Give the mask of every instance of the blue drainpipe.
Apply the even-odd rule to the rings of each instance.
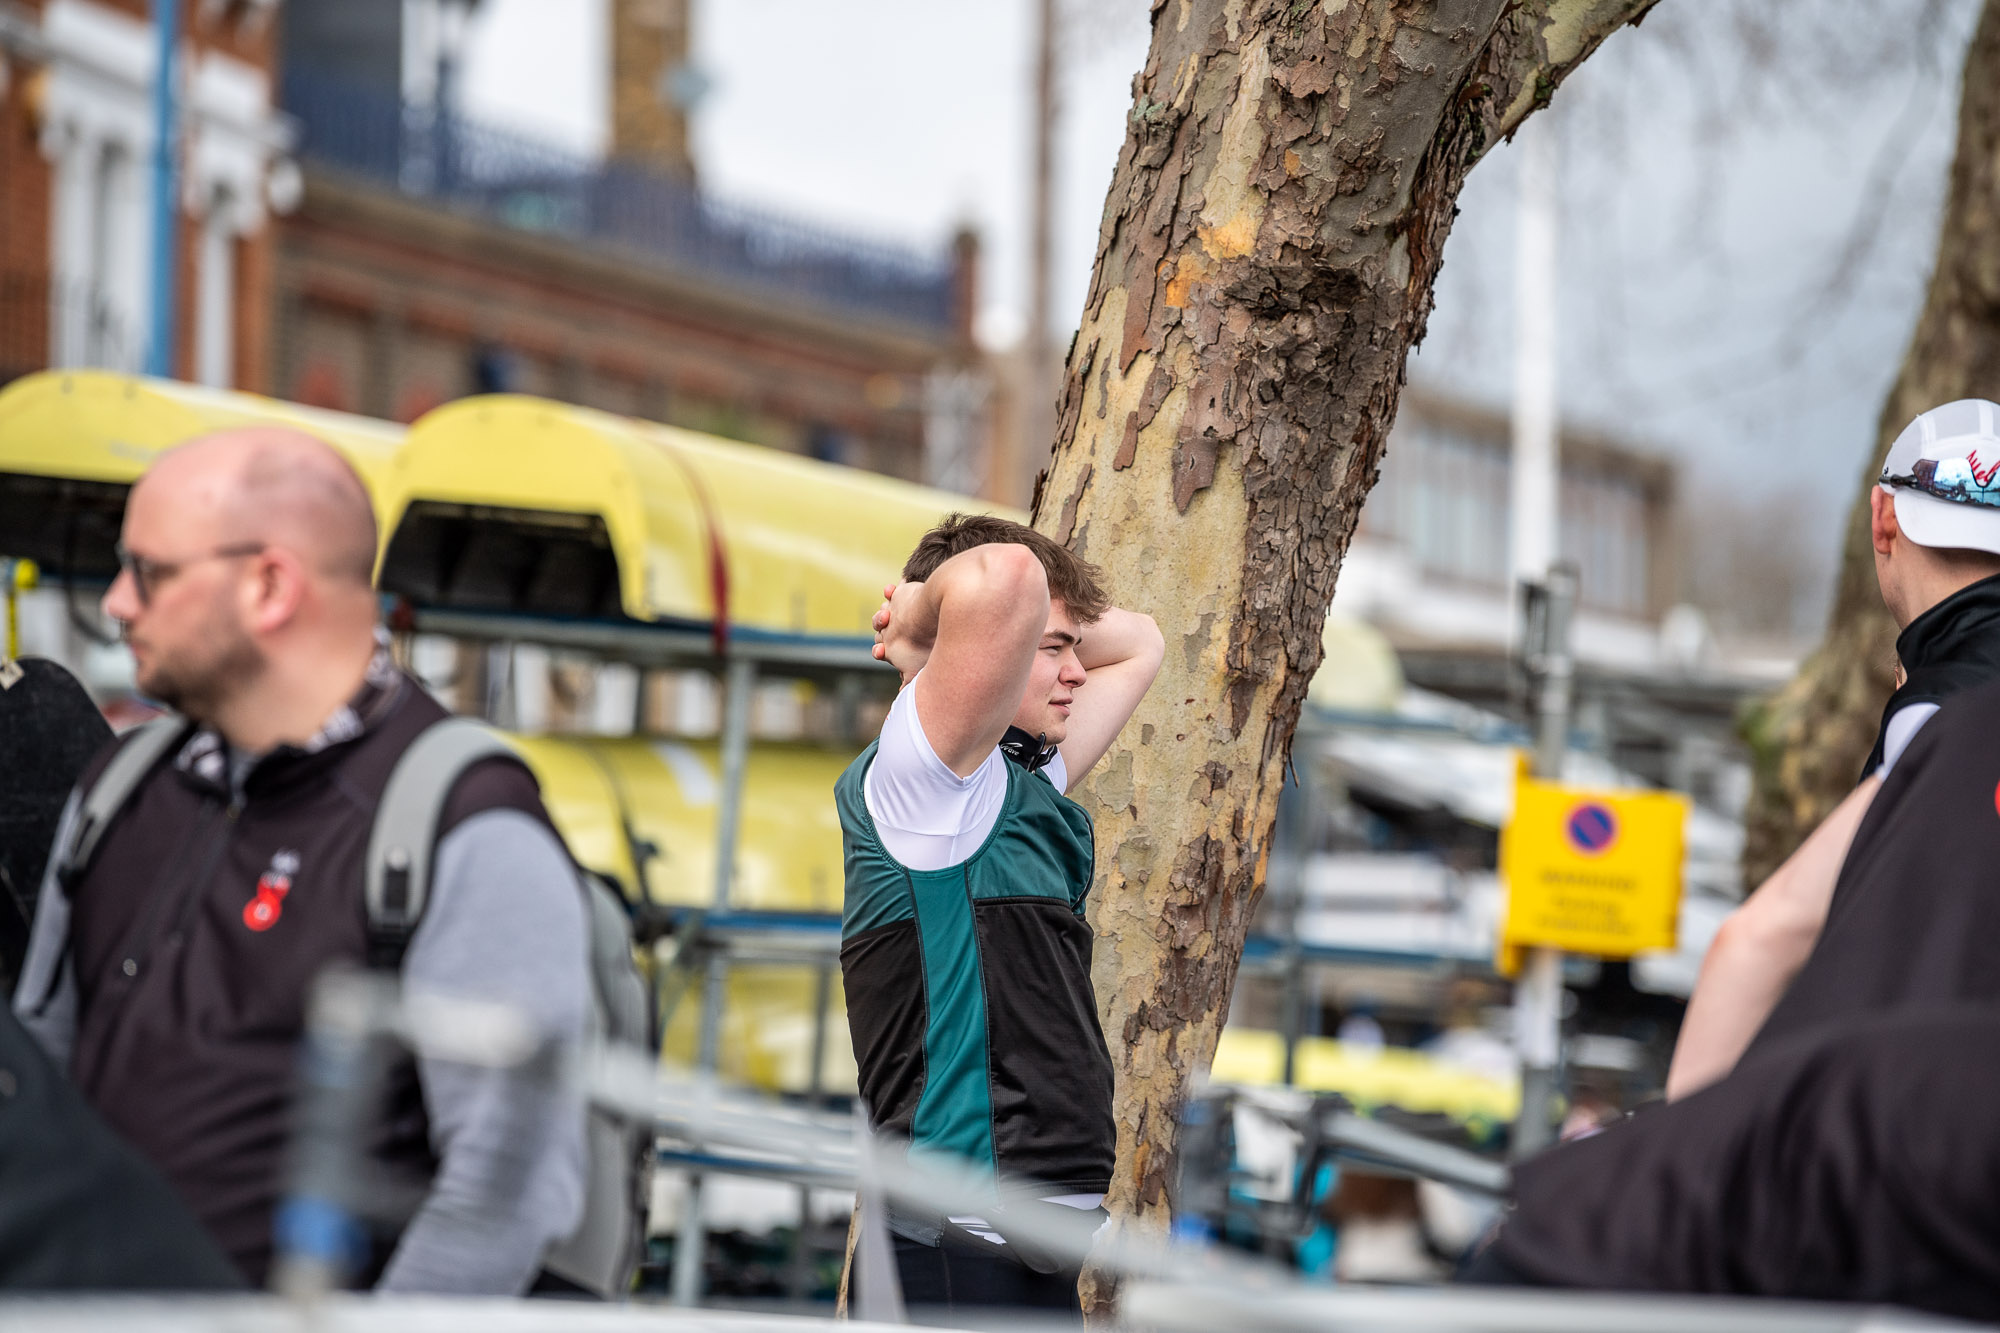
[[[148,374],[170,378],[174,372],[178,220],[176,154],[178,142],[177,101],[180,0],[153,0],[157,51],[155,98],[156,137],[154,154],[151,277],[151,326],[146,365]]]

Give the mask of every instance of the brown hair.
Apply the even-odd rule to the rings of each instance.
[[[1099,620],[1110,607],[1110,600],[1100,583],[1101,570],[1032,528],[992,515],[952,513],[922,538],[904,566],[902,579],[910,582],[926,580],[949,558],[974,547],[998,542],[1024,545],[1035,555],[1045,570],[1051,599],[1062,601],[1075,620],[1086,625]]]

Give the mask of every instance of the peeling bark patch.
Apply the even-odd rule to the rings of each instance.
[[[1230,727],[1232,736],[1240,736],[1248,720],[1260,682],[1246,675],[1240,675],[1231,681],[1228,691],[1228,700],[1230,712]]]
[[[1220,450],[1217,442],[1206,437],[1181,442],[1176,448],[1173,475],[1173,501],[1177,512],[1185,514],[1195,494],[1213,485]]]
[[[1137,1044],[1145,1033],[1166,1033],[1202,1020],[1228,992],[1239,954],[1234,948],[1215,948],[1219,931],[1228,936],[1248,923],[1241,909],[1250,895],[1232,892],[1234,849],[1205,833],[1184,848],[1168,877],[1166,899],[1153,931],[1161,950],[1155,984],[1128,1016],[1122,1033],[1128,1046]]]
[[[1089,785],[1097,798],[1109,807],[1120,808],[1132,804],[1136,795],[1134,776],[1134,756],[1130,750],[1121,750],[1100,766]],[[1127,841],[1135,841],[1144,847],[1146,840],[1144,833],[1134,833]]]
[[[1216,617],[1214,612],[1205,612],[1200,616],[1194,630],[1182,635],[1185,668],[1188,674],[1193,675],[1199,670],[1201,658],[1210,643]]]
[[[1114,471],[1121,471],[1130,467],[1135,461],[1140,428],[1137,410],[1127,414],[1124,432],[1119,449],[1114,457],[1112,465]]]
[[[1130,883],[1143,884],[1149,879],[1153,860],[1153,848],[1151,842],[1142,835],[1136,834],[1125,839],[1119,846],[1114,861],[1120,874]]]
[[[1054,539],[1060,545],[1068,546],[1075,531],[1078,507],[1092,480],[1095,468],[1087,466],[1063,506]]]
[[[1192,781],[1189,792],[1189,800],[1206,806],[1211,805],[1214,795],[1228,786],[1229,770],[1220,761],[1210,760],[1202,765]]]
[[[1113,461],[1113,471],[1123,471],[1135,462],[1139,434],[1152,424],[1173,388],[1174,377],[1170,363],[1163,358],[1156,362],[1149,375],[1138,405],[1127,417],[1125,432]]]

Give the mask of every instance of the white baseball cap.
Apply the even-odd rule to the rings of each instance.
[[[2000,405],[1984,399],[1961,399],[1920,413],[1898,436],[1888,451],[1877,483],[1893,493],[1897,523],[1911,541],[1926,547],[1975,549],[2000,555]]]

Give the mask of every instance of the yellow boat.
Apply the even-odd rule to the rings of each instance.
[[[660,906],[706,907],[712,902],[721,777],[716,741],[666,738],[509,736],[542,783],[544,800],[578,862],[619,882],[630,894]],[[746,769],[743,821],[730,892],[730,908],[737,911],[837,913],[841,906],[843,879],[841,831],[831,798],[834,782],[853,754],[817,746],[762,742],[752,746]]]
[[[707,908],[712,902],[717,820],[720,806],[720,762],[715,741],[509,735],[508,739],[538,776],[546,805],[579,863],[618,882],[628,895],[664,907]],[[742,832],[731,890],[732,912],[834,915],[840,911],[843,887],[841,833],[831,797],[834,780],[853,756],[817,746],[761,743],[752,747],[746,768]],[[818,982],[812,965],[779,962],[732,965],[725,982],[718,1065],[720,1076],[774,1092],[809,1092]],[[819,1089],[833,1095],[852,1095],[857,1074],[837,974],[830,988]],[[692,1067],[699,1047],[699,980],[666,1029],[662,1050],[666,1059]]]
[[[1326,1037],[1301,1037],[1295,1049],[1293,1085],[1311,1091],[1341,1093],[1364,1112],[1391,1105],[1415,1113],[1440,1113],[1477,1127],[1493,1128],[1513,1122],[1519,1106],[1519,1083],[1447,1065],[1422,1052],[1401,1048],[1357,1048]],[[1210,1075],[1214,1082],[1273,1087],[1283,1081],[1284,1036],[1274,1031],[1228,1027],[1222,1031]]]
[[[385,540],[380,584],[416,612],[506,616],[505,622],[435,622],[442,631],[560,643],[580,619],[648,633],[647,626],[702,629],[743,642],[865,645],[878,600],[920,534],[968,499],[862,471],[535,398],[501,395],[456,400],[406,428],[248,395],[102,371],[30,375],[0,391],[0,554],[35,558],[51,578],[106,582],[117,570],[112,551],[128,488],[162,450],[217,428],[260,422],[298,426],[341,448],[368,484]],[[580,863],[618,883],[633,900],[673,909],[711,907],[723,778],[715,739],[510,736],[541,782],[548,808]],[[852,752],[800,744],[757,743],[749,751],[729,909],[743,913],[838,914],[843,890],[842,847],[831,787]],[[771,1090],[803,1091],[809,1086],[816,976],[812,965],[750,963],[731,969],[723,1018],[722,1072]],[[853,1091],[853,1064],[838,984],[833,986],[822,1083],[831,1092]],[[667,1057],[693,1060],[697,1004],[682,1005],[666,1036]]]
[[[972,505],[965,497],[757,446],[525,396],[493,395],[456,400],[404,426],[246,394],[109,371],[37,372],[0,389],[0,533],[10,555],[35,559],[52,578],[108,579],[115,570],[111,550],[128,486],[167,448],[216,429],[257,422],[309,430],[342,450],[370,488],[384,540],[383,588],[416,606],[544,618],[544,626],[579,617],[654,624],[716,625],[750,636],[866,641],[879,594],[923,531],[952,509]],[[514,625],[509,637],[536,642],[537,626]]]
[[[380,506],[385,482],[405,434],[402,427],[368,418],[314,409],[259,396],[111,372],[78,370],[41,372],[13,381],[0,394],[0,554],[35,560],[49,578],[106,582],[117,573],[113,549],[128,489],[161,452],[198,435],[233,426],[274,423],[306,430],[334,444],[354,465]]]
[[[386,512],[393,536],[383,570],[383,588],[425,606],[520,615],[724,625],[734,634],[867,640],[881,593],[921,534],[951,510],[971,504],[966,498],[846,467],[518,394],[459,399],[419,418],[394,463]]]

